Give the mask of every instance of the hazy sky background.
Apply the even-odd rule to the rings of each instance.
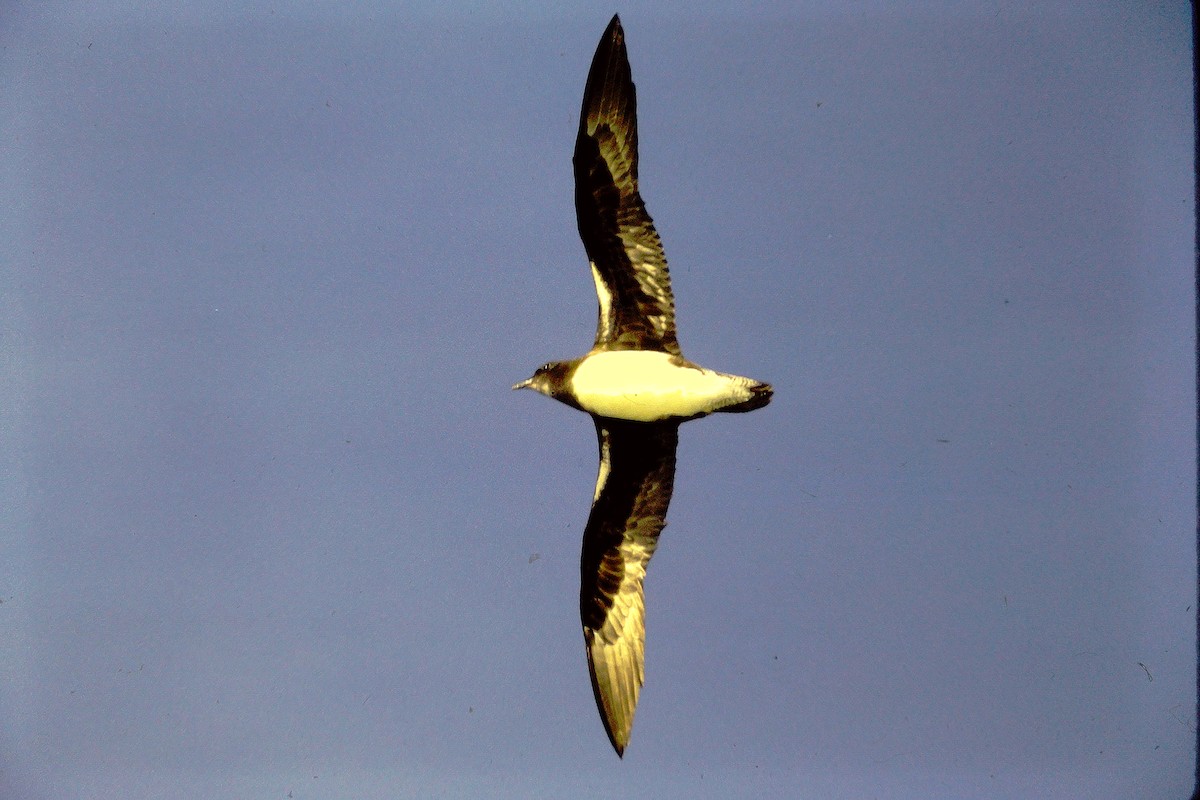
[[[1187,3],[1071,3],[777,4],[751,14],[727,3],[432,8],[433,4],[146,4],[6,3],[0,13],[0,382],[0,796],[13,800],[76,798],[527,798],[534,797],[1073,798],[1184,797],[1190,793],[1195,735],[1195,443],[1191,41]],[[595,295],[575,227],[570,159],[587,65],[613,10],[621,11],[640,103],[642,192],[671,260],[683,352],[702,364],[773,382],[774,403],[752,416],[717,416],[682,428],[674,504],[648,579],[647,681],[624,762],[612,753],[592,700],[577,609],[579,545],[596,474],[595,434],[586,416],[510,386],[546,360],[585,353],[595,330]]]

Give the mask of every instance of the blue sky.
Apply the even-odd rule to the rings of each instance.
[[[0,794],[19,800],[70,797],[609,797],[617,784],[628,797],[1172,797],[1190,794],[1195,736],[1195,354],[1190,20],[1183,4],[874,4],[843,10],[779,4],[753,15],[722,4],[447,10],[389,5],[121,7],[15,4],[0,12],[0,236],[10,244],[0,295]],[[684,425],[672,509],[647,581],[647,682],[625,760],[611,753],[592,700],[577,613],[578,550],[597,468],[593,427],[582,414],[508,387],[546,360],[582,355],[594,334],[595,297],[574,220],[570,160],[587,63],[614,9],[622,14],[639,99],[642,193],[671,260],[683,353],[704,365],[773,382],[777,395],[767,410]]]

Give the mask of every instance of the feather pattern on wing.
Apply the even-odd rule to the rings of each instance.
[[[643,580],[663,526],[672,491],[679,423],[634,423],[594,417],[601,453],[596,492],[584,536],[581,564],[580,610],[594,694],[606,731],[619,755],[628,743],[641,686],[644,682],[644,607]]]
[[[578,230],[592,265],[600,306],[595,345],[596,349],[654,349],[680,355],[676,334],[674,303],[667,264],[661,241],[638,191],[636,99],[622,28],[615,15],[596,51],[586,84],[574,157]]]

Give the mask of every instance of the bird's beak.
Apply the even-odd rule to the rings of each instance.
[[[514,385],[511,389],[516,390],[526,388],[531,388],[532,384],[532,378],[529,378]]]

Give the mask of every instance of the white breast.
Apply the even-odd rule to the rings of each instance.
[[[754,381],[677,362],[674,356],[658,351],[611,351],[591,354],[578,365],[571,379],[572,392],[582,409],[601,416],[641,422],[657,421],[673,417],[687,418],[709,413],[725,406],[744,401],[751,395],[747,387]]]

